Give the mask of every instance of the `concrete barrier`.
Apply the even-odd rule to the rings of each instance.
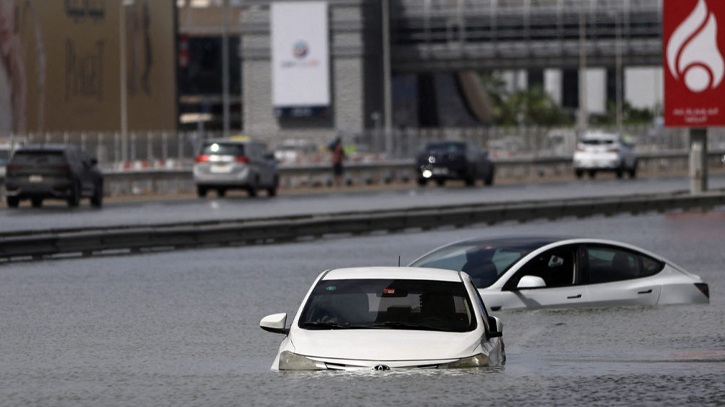
[[[278,243],[346,234],[363,234],[377,232],[395,232],[455,226],[462,227],[478,224],[492,224],[508,221],[524,222],[539,219],[580,218],[598,215],[608,216],[625,213],[663,212],[676,210],[707,209],[725,207],[725,190],[692,196],[688,195],[660,194],[642,196],[499,204],[453,205],[422,209],[390,210],[332,215],[324,217],[317,215],[303,215],[288,217],[153,225],[63,229],[49,231],[0,233],[0,261],[39,259],[63,256],[85,256],[219,246]]]

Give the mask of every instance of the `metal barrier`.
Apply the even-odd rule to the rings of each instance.
[[[135,194],[173,194],[195,192],[191,169],[138,169],[136,170],[115,170],[105,172],[106,196],[116,196]],[[569,176],[573,174],[572,161],[570,157],[545,157],[547,158],[520,159],[508,158],[494,160],[496,167],[495,182],[511,180],[545,179],[549,177]],[[408,159],[373,163],[350,163],[345,166],[346,185],[364,185],[414,182],[417,176],[414,160]],[[322,187],[332,185],[332,173],[330,165],[326,164],[305,164],[280,166],[281,189],[290,189],[302,187]],[[676,153],[651,153],[639,155],[639,170],[643,173],[661,173],[688,171],[689,155],[685,151]],[[710,169],[723,168],[722,157],[725,151],[714,151],[709,153]]]

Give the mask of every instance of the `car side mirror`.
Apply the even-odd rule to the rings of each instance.
[[[517,289],[530,289],[541,288],[546,287],[546,284],[542,277],[526,275],[521,278],[517,286]]]
[[[289,333],[289,329],[286,328],[286,321],[287,317],[286,313],[279,313],[266,316],[260,322],[260,327],[264,330],[269,332],[282,334],[286,335]]]
[[[93,167],[93,165],[97,165],[98,163],[98,159],[94,157],[90,159],[90,163]]]
[[[489,338],[498,337],[502,337],[503,333],[503,324],[501,320],[497,317],[493,316],[489,316],[488,319],[489,331],[488,336]]]

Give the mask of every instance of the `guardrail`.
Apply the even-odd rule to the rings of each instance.
[[[194,192],[191,169],[142,169],[138,170],[106,171],[106,194],[111,196],[146,193],[157,194],[187,192]],[[571,157],[542,157],[540,158],[505,158],[493,160],[496,166],[495,181],[528,179],[532,177],[545,178],[573,174],[572,161]],[[413,159],[368,163],[348,163],[345,167],[346,184],[353,185],[387,184],[394,182],[407,182],[415,179],[417,175]],[[280,165],[281,188],[286,189],[293,189],[301,186],[312,187],[332,185],[332,173],[330,164]],[[643,173],[657,173],[688,170],[689,156],[687,152],[643,153],[638,156],[639,170]],[[722,157],[725,151],[713,151],[708,154],[710,168],[723,168]]]
[[[69,255],[85,256],[130,253],[203,247],[216,247],[233,245],[278,243],[343,234],[363,234],[381,231],[394,232],[418,229],[423,230],[447,226],[463,227],[475,224],[492,224],[508,221],[524,222],[537,219],[581,218],[599,215],[609,216],[624,213],[664,212],[673,210],[708,209],[725,206],[725,190],[699,195],[662,194],[622,197],[500,204],[456,205],[420,209],[394,210],[339,214],[321,217],[312,215],[249,220],[245,219],[223,221],[152,225],[148,226],[83,229],[59,229],[55,231],[0,233],[0,260],[8,261],[50,258]]]

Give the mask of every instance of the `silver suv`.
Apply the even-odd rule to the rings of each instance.
[[[213,139],[205,140],[196,159],[196,163],[193,168],[193,175],[199,197],[205,197],[209,189],[214,189],[219,197],[223,197],[228,189],[242,189],[247,191],[250,197],[256,197],[259,189],[266,189],[268,196],[275,196],[279,183],[279,175],[273,153],[268,153],[262,144],[245,138],[241,140],[227,139]]]
[[[637,166],[637,158],[632,145],[624,141],[622,137],[618,134],[610,133],[590,132],[583,135],[579,138],[573,158],[573,165],[576,177],[581,178],[586,171],[592,179],[595,177],[596,173],[602,171],[615,172],[618,179],[621,178],[626,171],[632,179],[636,176]]]

